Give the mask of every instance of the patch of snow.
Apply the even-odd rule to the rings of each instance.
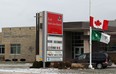
[[[58,69],[53,68],[43,69],[44,68],[38,69],[26,69],[14,68],[6,68],[8,69],[4,68],[6,69],[0,69],[0,72],[8,72],[15,73],[13,72],[20,73],[33,73],[42,74],[40,73],[44,74],[42,73],[47,74],[57,74],[58,73]]]

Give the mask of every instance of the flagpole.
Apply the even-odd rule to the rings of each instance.
[[[90,25],[90,56],[89,67],[90,69],[94,69],[92,65],[92,35],[91,37],[92,33],[92,27]],[[89,19],[91,15],[91,0],[89,0]],[[89,21],[89,23],[90,23],[90,22]]]

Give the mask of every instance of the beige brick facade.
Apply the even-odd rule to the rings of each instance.
[[[1,55],[0,56],[5,58],[4,59],[4,60],[8,59],[12,61],[14,59],[18,59],[19,62],[21,58],[22,59],[26,59],[26,62],[31,62],[36,61],[34,60],[40,61],[42,56],[42,43],[41,45],[42,39],[42,31],[40,28],[39,43],[39,54],[37,58],[36,55],[36,50],[35,48],[36,44],[36,40],[35,42],[36,38],[36,28],[34,27],[15,27],[13,28],[3,28],[1,33],[0,34],[0,45],[5,45],[5,53]],[[11,54],[11,44],[20,44],[20,54]],[[72,48],[71,49],[70,47],[70,51],[68,49],[68,51],[65,49],[67,49],[66,47],[70,46],[71,48],[72,46],[71,47],[71,43],[70,41],[68,46],[66,45],[65,47],[65,44],[64,45],[64,51],[66,52],[64,52],[64,58],[69,58],[69,56],[71,60],[72,57],[70,57],[74,54],[70,53],[72,52]],[[89,49],[88,44],[89,46],[88,39],[84,41],[84,50],[85,48],[84,52],[88,52],[90,50],[86,50]],[[69,35],[65,38],[67,39],[68,36],[69,38],[70,40],[71,38],[70,34],[67,34]],[[65,54],[65,53],[69,53],[68,52],[69,51],[70,55],[68,54]],[[85,32],[88,32],[86,31],[83,33],[86,34]],[[63,43],[67,43],[65,42]],[[65,37],[65,34],[64,35]]]
[[[2,43],[2,33],[0,33],[0,43]]]
[[[4,60],[7,59],[11,60],[11,62],[13,58],[18,59],[19,62],[21,58],[22,59],[26,59],[26,62],[31,62],[35,61],[35,44],[36,36],[35,38],[36,34],[35,36],[36,32],[34,31],[36,31],[35,27],[17,27],[13,28],[4,28],[2,29],[2,33],[0,33],[0,43],[1,45],[5,45],[5,53],[1,55],[4,56]],[[11,44],[20,44],[20,54],[11,54]]]

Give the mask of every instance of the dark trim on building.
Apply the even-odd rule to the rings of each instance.
[[[36,13],[36,55],[39,55],[39,23],[40,25],[39,17],[39,13]]]

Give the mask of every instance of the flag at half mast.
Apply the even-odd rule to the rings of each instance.
[[[107,20],[95,20],[95,18],[91,16],[90,17],[90,26],[96,28],[102,29],[103,30],[107,30],[108,29],[108,25],[109,21]]]
[[[102,42],[108,44],[110,41],[110,35],[106,34],[107,33],[102,33],[98,31],[94,30],[92,30],[92,39],[93,41],[97,41]]]

